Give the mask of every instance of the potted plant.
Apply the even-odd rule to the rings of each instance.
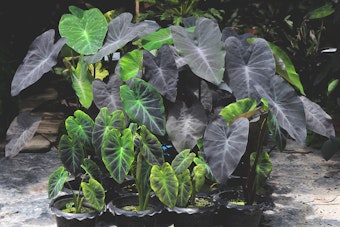
[[[204,167],[222,186],[234,175],[246,180],[246,186],[243,187],[246,203],[251,206],[255,196],[256,181],[258,174],[259,163],[268,163],[268,156],[261,148],[269,130],[281,150],[285,146],[286,135],[303,144],[308,129],[330,138],[334,136],[331,118],[317,105],[304,96],[303,88],[293,65],[286,54],[277,46],[251,34],[238,34],[231,28],[220,29],[215,20],[202,17],[183,19],[184,27],[179,25],[160,28],[154,21],[143,21],[137,24],[132,23],[132,14],[123,13],[106,22],[104,16],[96,9],[84,10],[74,7],[70,7],[71,14],[64,15],[59,24],[59,32],[63,38],[55,44],[51,43],[54,32],[50,30],[36,40],[13,80],[12,95],[17,94],[23,89],[38,80],[46,70],[50,70],[56,61],[56,57],[63,45],[74,49],[66,59],[67,70],[71,73],[73,86],[84,109],[88,108],[93,104],[99,109],[106,107],[109,114],[119,110],[125,118],[126,125],[119,129],[101,130],[102,137],[93,134],[92,143],[96,143],[97,138],[101,138],[95,156],[100,156],[106,168],[118,183],[122,183],[129,172],[140,183],[145,182],[144,186],[137,186],[141,198],[147,199],[146,195],[150,192],[148,178],[141,181],[140,171],[150,171],[152,165],[162,166],[164,162],[162,145],[174,147],[172,157],[184,150],[189,149],[209,164]],[[256,148],[252,148],[251,137],[255,138]],[[107,76],[102,77],[103,68],[108,69]],[[257,122],[254,127],[250,127],[250,122]],[[49,47],[48,51],[41,49],[39,47]],[[39,56],[39,61],[35,61],[35,56]],[[144,200],[138,204],[147,204]]]
[[[72,188],[75,190],[70,194],[65,193],[60,195],[60,193],[65,185],[70,174],[63,165],[60,167],[51,174],[48,183],[48,196],[51,200],[50,204],[51,210],[56,215],[57,226],[95,226],[96,220],[105,210],[105,192],[103,186],[93,177],[98,175],[98,168],[94,162],[86,158],[82,167],[87,172],[82,176],[82,180],[78,188]]]
[[[171,164],[165,161],[162,166],[154,165],[151,170],[150,179],[151,187],[155,194],[166,207],[168,212],[163,216],[166,222],[173,223],[177,226],[212,226],[214,223],[213,217],[214,213],[217,209],[217,205],[210,195],[211,189],[213,182],[206,181],[207,172],[203,160],[198,157],[189,149],[185,149],[176,155]]]

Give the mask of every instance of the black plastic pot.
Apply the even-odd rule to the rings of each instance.
[[[243,197],[239,194],[243,192],[240,191],[232,190],[227,191],[223,191],[215,195],[215,199],[220,205],[217,213],[216,220],[217,224],[221,226],[236,227],[258,227],[260,224],[263,212],[265,208],[266,204],[264,201],[260,201],[255,205],[239,205],[231,202]]]
[[[204,194],[199,194],[201,195],[196,195],[196,198],[205,199],[210,202],[211,202],[215,205],[211,206],[205,207],[191,207],[181,208],[183,207],[166,208],[169,213],[168,215],[173,219],[173,223],[175,227],[185,227],[189,226],[198,227],[207,227],[214,226],[214,216],[217,211],[218,206],[217,205],[213,198]]]
[[[118,227],[151,227],[156,225],[158,221],[156,216],[161,213],[164,207],[162,203],[154,196],[149,198],[149,205],[150,209],[142,211],[128,211],[121,208],[128,206],[138,206],[138,193],[128,193],[130,194],[121,195],[109,202],[108,207],[109,211],[115,216],[115,222]]]
[[[75,214],[71,213],[67,213],[62,211],[67,203],[73,200],[73,196],[71,195],[63,195],[51,200],[50,207],[51,210],[54,214],[56,218],[57,224],[58,227],[95,227],[96,221],[97,218],[102,214],[104,210],[100,212],[96,211],[95,211],[88,213],[79,213]],[[84,203],[84,205],[90,208],[92,207],[88,204]]]

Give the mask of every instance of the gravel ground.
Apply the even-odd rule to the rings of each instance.
[[[320,151],[311,148],[299,146],[293,142],[289,141],[287,148],[284,152],[273,151],[271,154],[271,159],[273,163],[273,170],[269,182],[269,186],[273,189],[272,198],[275,205],[272,210],[265,211],[261,225],[264,227],[291,227],[306,226],[310,227],[323,226],[340,226],[340,153],[336,154],[331,160],[327,161],[323,160]],[[39,226],[52,227],[56,227],[55,219],[48,206],[49,202],[47,195],[47,183],[48,177],[56,168],[60,166],[60,162],[57,156],[57,152],[52,150],[46,153],[22,153],[11,159],[4,158],[4,154],[0,152],[0,227],[34,227]],[[115,226],[101,221],[98,226],[102,227],[107,226]]]

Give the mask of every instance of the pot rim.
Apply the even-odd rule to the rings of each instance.
[[[100,211],[96,211],[85,213],[71,213],[63,212],[60,207],[58,209],[58,205],[62,206],[73,199],[73,195],[69,194],[58,196],[56,198],[52,199],[49,205],[50,208],[53,214],[58,217],[62,217],[68,220],[75,219],[79,220],[80,221],[87,219],[93,219],[101,215],[106,210],[106,206],[104,206],[104,209]],[[91,205],[85,202],[85,206],[91,208]]]
[[[136,211],[128,211],[120,208],[117,203],[124,202],[124,200],[128,199],[132,197],[137,198],[136,203],[132,204],[124,204],[127,205],[137,205],[138,203],[138,193],[124,193],[126,194],[121,194],[116,198],[112,200],[108,203],[107,207],[112,214],[116,216],[124,215],[125,216],[132,217],[136,217],[153,216],[157,214],[162,212],[164,208],[163,204],[154,196],[150,196],[149,203],[149,205],[151,205],[155,208],[141,211],[134,212]]]

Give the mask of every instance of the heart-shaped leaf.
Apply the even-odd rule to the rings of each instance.
[[[162,165],[164,161],[164,157],[162,148],[162,144],[159,142],[158,138],[149,131],[146,127],[147,126],[142,125],[140,131],[140,137],[141,135],[140,143],[140,150],[143,155],[146,159],[150,165],[156,165],[160,166]]]
[[[171,164],[172,167],[176,174],[177,175],[181,174],[184,170],[188,169],[192,163],[196,155],[195,154],[195,153],[190,152],[190,149],[185,149],[177,154],[173,160]]]
[[[226,80],[233,92],[233,93],[237,100],[247,98],[258,98],[257,90],[253,86],[258,84],[264,88],[270,87],[269,82],[275,73],[275,61],[272,52],[267,43],[264,39],[258,38],[245,50],[240,41],[235,37],[230,37],[225,40],[226,56],[226,66],[227,76]]]
[[[189,169],[186,169],[179,174],[177,174],[178,183],[179,183],[177,200],[176,202],[176,206],[181,207],[187,207],[189,199],[191,198],[193,190],[193,186],[192,183]]]
[[[122,80],[126,82],[128,81],[139,74],[142,68],[143,64],[143,51],[138,49],[131,51],[126,54],[120,59],[119,64],[120,68],[119,73],[119,75]]]
[[[59,155],[60,159],[64,166],[71,174],[75,176],[82,171],[81,164],[82,164],[85,157],[85,153],[84,150],[82,143],[78,139],[69,137],[66,135],[62,135],[59,141],[58,147],[59,149]]]
[[[24,111],[26,112],[21,112],[18,116],[14,118],[6,132],[6,137],[7,143],[5,147],[5,156],[10,158],[16,156],[34,136],[38,128],[41,121],[41,116],[33,116],[28,112]]]
[[[94,122],[90,116],[81,110],[76,110],[73,115],[74,116],[69,116],[65,121],[65,125],[68,135],[76,140],[79,140],[82,145],[87,149],[92,149],[92,133],[94,125]]]
[[[217,119],[213,121],[207,126],[203,139],[204,152],[206,157],[206,160],[212,171],[214,176],[219,182],[224,183],[229,179],[231,175],[238,165],[242,156],[245,153],[248,140],[249,128],[249,121],[245,118],[239,118],[229,126],[227,126],[225,121],[222,117],[218,117]]]
[[[191,69],[196,75],[218,86],[222,81],[224,70],[225,61],[224,60],[225,52],[223,49],[223,44],[221,40],[221,32],[216,22],[210,19],[204,18],[200,18],[196,20],[196,23],[194,33],[188,32],[186,28],[178,26],[172,26],[170,27],[175,46],[181,53]]]
[[[28,87],[33,84],[37,81],[47,72],[51,70],[53,66],[57,65],[57,57],[61,49],[64,45],[66,43],[66,39],[63,38],[58,40],[54,45],[55,30],[51,29],[38,36],[35,39],[30,46],[28,51],[22,63],[16,71],[11,84],[11,95],[14,96],[18,95],[22,90]]]
[[[103,57],[116,52],[116,51],[124,46],[129,42],[142,35],[146,35],[145,32],[151,33],[157,30],[160,26],[155,26],[155,24],[145,23],[142,22],[138,24],[131,23],[133,16],[131,13],[123,13],[111,20],[108,27],[108,32],[106,37],[105,42],[101,49],[95,54],[90,56],[86,56],[85,59],[88,63],[94,63],[100,61]]]
[[[163,45],[158,51],[158,53],[156,57],[149,52],[145,50],[143,56],[144,65],[145,69],[145,73],[144,75],[147,81],[153,85],[157,89],[159,93],[172,102],[175,102],[177,95],[178,68],[177,69],[172,49],[170,49],[169,45]]]
[[[154,49],[159,49],[162,45],[167,44],[173,44],[173,40],[171,35],[170,32],[170,28],[162,28],[157,31],[150,34],[142,39],[142,45],[144,49],[150,51]]]
[[[302,101],[304,108],[306,116],[307,125],[307,129],[319,134],[328,138],[332,138],[335,137],[335,130],[333,125],[332,118],[317,104],[313,102],[306,97],[304,96],[300,96],[300,100]]]
[[[105,205],[105,191],[102,185],[96,180],[92,178],[90,178],[88,183],[84,182],[81,182],[81,187],[84,194],[85,200],[91,204],[97,211],[102,211]]]
[[[150,180],[150,184],[152,189],[155,193],[155,194],[162,203],[171,208],[173,208],[176,204],[177,197],[179,184],[176,176],[171,166],[168,162],[165,162],[161,167],[154,165],[151,170]]]
[[[106,107],[102,107],[104,108],[101,108],[98,114],[95,119],[92,134],[92,143],[94,146],[96,153],[100,156],[101,156],[101,152],[104,138],[105,138],[111,129],[114,128],[118,129],[119,131],[123,131],[126,127],[126,122],[123,111],[119,110],[114,111],[110,115],[109,109]]]
[[[132,84],[131,89],[126,85],[122,85],[120,89],[120,93],[124,108],[127,114],[131,120],[135,121],[140,124],[144,124],[151,132],[157,135],[165,135],[165,120],[163,100],[161,96],[154,87],[150,84],[139,78],[135,78]]]
[[[63,188],[68,176],[68,173],[63,166],[61,166],[50,175],[48,182],[48,198],[51,199],[56,197]]]
[[[96,106],[100,109],[104,107],[108,108],[110,112],[112,112],[119,109],[119,110],[123,110],[123,107],[122,102],[120,96],[120,87],[123,83],[117,75],[111,75],[108,82],[106,84],[104,81],[98,80],[97,79],[92,82],[93,98],[93,100]]]
[[[185,103],[178,101],[173,106],[169,111],[168,117],[166,125],[166,129],[170,139],[172,142],[177,152],[179,152],[185,149],[192,149],[196,144],[198,139],[202,137],[207,123],[207,117],[205,111],[202,106],[199,102],[194,103],[191,107],[187,107]]]
[[[132,164],[134,160],[134,144],[132,135],[131,130],[127,128],[121,134],[118,129],[113,128],[109,132],[105,138],[104,137],[102,152],[102,159],[104,163],[106,168],[115,181],[120,184],[124,181],[127,175],[131,168]]]
[[[151,170],[152,166],[146,161],[142,153],[140,152],[137,157],[136,174],[136,185],[138,193],[139,201],[139,210],[143,210],[147,209],[148,205],[148,201],[151,190],[150,182],[150,178]]]
[[[239,117],[241,116],[246,117],[248,118],[247,114],[244,113],[249,113],[249,115],[251,111],[255,110],[257,104],[256,100],[249,98],[244,98],[246,99],[242,99],[230,104],[222,109],[220,112],[220,115],[223,116],[226,121],[227,124],[229,125],[234,119],[235,121],[235,117]]]
[[[87,158],[84,158],[83,163],[81,166],[83,170],[84,169],[86,173],[87,174],[88,174],[90,178],[96,179],[97,181],[101,182],[101,179],[102,173],[98,165],[93,161]]]
[[[82,15],[80,14],[75,15],[71,14],[64,14],[61,18],[59,24],[59,32],[61,36],[67,38],[67,44],[77,52],[81,54],[87,55],[96,53],[99,48],[102,47],[104,39],[106,35],[108,27],[107,26],[107,22],[104,15],[102,13],[98,8],[92,8],[84,11]]]
[[[269,106],[269,110],[274,114],[282,128],[287,131],[289,135],[297,141],[301,143],[305,141],[307,133],[306,126],[306,121],[304,107],[302,102],[297,95],[294,89],[283,79],[279,76],[275,75],[271,80],[269,86],[270,90],[266,91],[263,87],[259,85],[254,85],[258,93],[259,94],[268,101]]]

